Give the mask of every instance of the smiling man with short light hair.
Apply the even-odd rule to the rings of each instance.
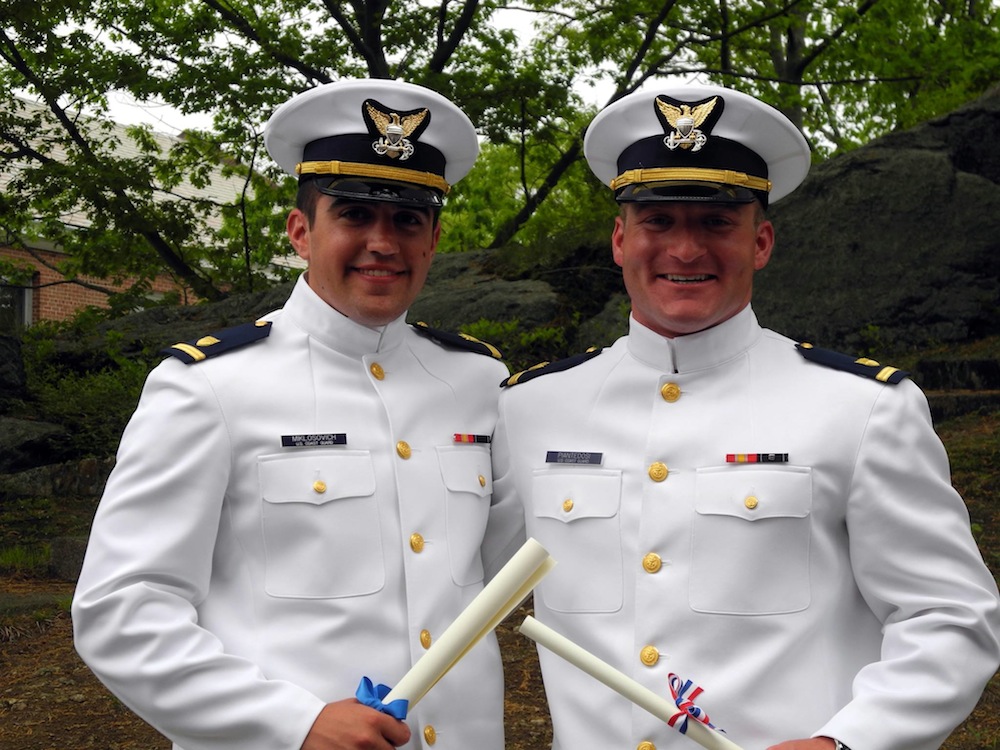
[[[898,369],[794,341],[760,326],[751,305],[754,275],[771,261],[775,233],[763,210],[795,188],[806,176],[811,155],[803,137],[781,113],[752,97],[721,87],[684,85],[649,88],[620,99],[598,115],[587,130],[585,153],[592,169],[621,205],[610,242],[632,304],[629,333],[609,347],[516,374],[506,382],[494,446],[495,497],[502,512],[523,516],[529,533],[560,563],[534,592],[535,617],[650,689],[683,704],[694,693],[670,694],[689,679],[702,687],[697,706],[746,750],[934,750],[971,711],[1000,661],[998,589],[972,538],[967,510],[950,483],[947,456],[934,431],[924,394]],[[665,724],[542,648],[540,656],[553,723],[555,750],[662,750],[687,743]]]

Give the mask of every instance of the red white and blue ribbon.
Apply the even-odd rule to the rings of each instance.
[[[400,720],[404,720],[407,714],[409,701],[405,700],[395,700],[384,704],[383,699],[391,692],[391,688],[383,684],[375,686],[369,677],[363,677],[356,692],[356,698],[361,703]]]
[[[707,714],[693,702],[704,690],[689,680],[685,680],[673,673],[669,673],[668,678],[671,695],[680,712],[671,717],[668,721],[668,725],[676,729],[682,734],[686,734],[688,718],[692,718],[720,732],[725,732],[711,723]]]

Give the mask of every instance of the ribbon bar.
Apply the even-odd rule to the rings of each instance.
[[[787,463],[789,459],[789,453],[738,453],[736,454],[726,454],[726,463]]]

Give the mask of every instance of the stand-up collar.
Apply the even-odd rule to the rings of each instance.
[[[629,321],[628,350],[635,358],[663,372],[682,373],[710,368],[734,358],[751,347],[759,340],[762,332],[755,315],[749,305],[735,316],[707,330],[692,334],[672,338],[664,337],[641,324],[631,317]]]
[[[345,355],[359,358],[368,354],[385,352],[399,345],[406,330],[405,313],[385,326],[373,328],[356,323],[333,308],[317,295],[308,284],[304,273],[299,278],[288,300],[284,306],[281,320],[289,320],[318,342]]]

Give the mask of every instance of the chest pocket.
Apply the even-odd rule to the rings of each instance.
[[[809,566],[811,530],[812,483],[810,469],[792,467],[776,470],[728,466],[701,470],[697,472],[692,548],[692,571],[689,599],[692,609],[703,612],[735,614],[777,614],[804,610],[810,603]]]
[[[265,590],[271,596],[298,598],[330,598],[359,596],[374,593],[383,587],[385,579],[379,520],[375,494],[375,474],[370,455],[366,451],[312,452],[298,456],[261,456],[258,461],[265,557]]]
[[[537,588],[536,592],[546,607],[562,612],[614,612],[621,608],[623,600],[623,564],[620,535],[621,471],[605,469],[581,470],[577,469],[546,468],[535,471],[532,478],[531,509],[528,519],[528,535],[536,538],[559,563]]]
[[[488,448],[477,446],[459,445],[438,447],[437,451],[445,490],[446,527],[451,575],[457,585],[469,585],[483,580],[481,545],[488,521],[492,491],[492,476],[490,452]]]

